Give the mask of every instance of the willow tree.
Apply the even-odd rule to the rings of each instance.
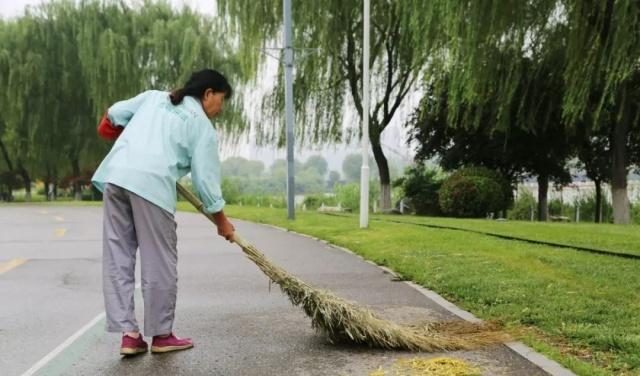
[[[8,130],[6,123],[2,115],[5,113],[5,100],[0,100],[0,166],[5,165],[6,170],[0,169],[0,176],[7,174],[13,174],[14,168],[6,143],[6,141]],[[9,30],[9,26],[0,17],[0,87],[6,87],[6,82],[2,79],[7,76],[9,65],[7,62],[9,60],[10,56],[5,47],[5,44],[12,30]],[[0,96],[6,95],[6,91],[5,93],[0,93]]]
[[[526,176],[537,176],[538,188],[538,219],[545,222],[548,217],[548,190],[550,183],[567,184],[571,178],[566,164],[574,152],[573,140],[561,122],[562,80],[561,73],[554,74],[552,69],[557,62],[557,58],[537,63],[546,66],[545,74],[532,75],[530,70],[543,68],[534,66],[529,58],[523,58],[521,65],[523,73],[513,79],[518,81],[508,114],[511,119],[506,127],[499,124],[499,119],[494,110],[504,105],[498,97],[485,98],[480,111],[474,105],[468,104],[464,106],[462,114],[454,121],[449,116],[447,87],[436,92],[433,85],[427,86],[419,107],[407,125],[410,130],[410,143],[416,146],[416,160],[425,161],[437,156],[440,166],[447,170],[452,170],[467,166],[482,166],[499,171],[512,184]],[[506,53],[502,60],[510,60],[518,57]],[[482,114],[475,125],[474,121],[478,113]]]
[[[548,0],[528,1],[510,0],[460,1],[435,0],[426,2],[414,0],[415,18],[420,21],[437,19],[441,26],[437,38],[445,43],[433,63],[430,77],[437,85],[442,76],[437,73],[444,70],[450,78],[448,104],[449,115],[454,119],[464,115],[469,122],[477,122],[481,116],[462,112],[465,105],[471,103],[481,110],[488,99],[497,96],[502,100],[496,102],[496,126],[504,128],[513,119],[510,110],[519,80],[513,79],[522,75],[521,59],[501,60],[492,55],[496,49],[528,57],[535,63],[557,53],[559,45],[563,45],[563,59],[555,67],[555,72],[563,76],[562,122],[570,129],[574,129],[587,120],[594,129],[602,126],[601,117],[613,114],[616,120],[611,137],[613,154],[611,170],[615,223],[628,223],[629,215],[626,182],[629,161],[626,143],[630,132],[638,132],[638,106],[631,98],[637,96],[640,47],[640,4],[634,0]],[[527,73],[534,76],[544,74],[543,69]],[[541,99],[549,93],[541,92],[538,95]],[[527,108],[522,105],[521,110],[526,112]],[[507,70],[507,75],[498,73]]]
[[[6,89],[0,96],[0,107],[3,118],[2,144],[7,146],[9,157],[15,159],[13,165],[23,176],[25,187],[29,192],[32,175],[56,184],[65,174],[71,177],[77,198],[80,194],[80,176],[83,169],[94,169],[109,147],[95,137],[95,124],[107,107],[115,101],[130,97],[145,89],[171,90],[181,84],[192,71],[206,67],[214,67],[223,71],[235,82],[242,83],[243,77],[238,64],[211,19],[187,9],[174,11],[167,2],[146,1],[137,7],[130,8],[121,2],[89,0],[77,2],[61,0],[52,1],[30,9],[22,16],[2,24],[0,46],[0,81]],[[239,112],[232,109],[219,124],[232,135],[239,135],[244,128]]]
[[[568,36],[568,61],[565,73],[566,84],[565,109],[565,117],[572,125],[585,118],[592,110],[594,127],[603,123],[600,118],[613,115],[614,120],[610,138],[612,156],[611,173],[611,186],[614,217],[614,223],[630,223],[630,207],[627,190],[627,177],[631,160],[628,148],[628,141],[632,133],[637,134],[640,130],[640,19],[640,3],[633,0],[593,0],[587,1],[573,0],[566,3],[570,32]]]
[[[45,63],[38,50],[32,49],[35,40],[35,20],[29,14],[15,21],[7,21],[5,25],[6,33],[0,41],[0,82],[5,89],[0,94],[0,114],[5,129],[1,136],[7,151],[5,158],[12,161],[12,166],[22,178],[27,197],[30,198],[31,180],[32,172],[36,165],[36,150],[34,146],[36,135],[36,125],[44,113],[40,111],[41,105],[40,95],[43,91],[46,75],[42,73]]]
[[[329,0],[316,5],[296,3],[293,8],[293,47],[318,48],[316,52],[296,63],[296,74],[294,86],[294,99],[296,107],[296,131],[299,142],[319,143],[349,140],[360,132],[357,121],[343,129],[343,111],[353,106],[359,117],[368,116],[371,147],[379,172],[381,188],[381,208],[388,209],[391,205],[389,165],[381,144],[381,136],[419,77],[427,60],[428,45],[424,42],[417,48],[414,40],[429,41],[429,23],[412,22],[412,9],[410,1],[376,1],[371,4],[372,37],[370,59],[372,70],[372,105],[370,114],[363,114],[361,93],[362,69],[362,3],[358,1]],[[266,57],[258,49],[278,45],[282,29],[282,0],[220,0],[217,5],[223,21],[231,24],[230,29],[237,36],[245,65],[254,73]],[[263,99],[263,110],[271,127],[260,126],[258,133],[261,142],[284,143],[284,128],[279,121],[284,110],[282,74],[279,74],[273,93]]]

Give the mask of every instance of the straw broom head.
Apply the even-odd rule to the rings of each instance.
[[[311,319],[313,327],[325,333],[331,342],[353,342],[381,348],[431,352],[449,350],[470,349],[508,341],[509,337],[494,324],[476,324],[463,321],[440,322],[421,325],[401,325],[376,317],[372,311],[340,298],[328,291],[315,289],[271,262],[253,246],[236,236],[235,241],[243,251],[289,298],[294,306],[300,306]]]

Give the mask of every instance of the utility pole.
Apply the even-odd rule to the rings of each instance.
[[[285,87],[285,110],[286,132],[287,156],[287,197],[288,219],[295,220],[295,190],[294,177],[295,173],[294,168],[294,138],[293,125],[294,121],[293,104],[293,71],[294,55],[292,43],[292,33],[291,0],[283,0],[284,36],[284,61]]]
[[[294,166],[294,119],[293,92],[293,73],[294,61],[304,59],[309,54],[320,50],[316,48],[293,48],[292,23],[292,9],[291,0],[283,0],[283,15],[284,47],[266,48],[261,49],[262,52],[271,57],[276,59],[284,65],[285,83],[285,115],[287,158],[287,198],[288,220],[295,220],[295,186],[294,177],[295,173]],[[294,50],[300,50],[303,52],[296,58],[294,58]],[[277,50],[282,53],[278,55],[272,54],[269,50]]]
[[[369,79],[369,72],[370,16],[370,0],[364,0],[363,19],[364,30],[363,31],[364,35],[363,54],[363,112],[362,119],[363,123],[362,136],[362,157],[361,178],[360,201],[360,228],[367,228],[369,219],[369,164],[369,104],[370,100]]]

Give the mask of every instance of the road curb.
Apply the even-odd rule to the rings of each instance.
[[[557,362],[537,352],[533,349],[521,342],[516,341],[502,344],[519,355],[540,368],[544,371],[553,376],[576,376],[574,373]],[[402,281],[406,284],[410,286],[435,303],[456,316],[466,321],[478,323],[483,321],[471,313],[460,308],[437,293],[414,282],[410,281]],[[273,225],[264,223],[257,223],[280,231],[290,233],[317,241],[330,247],[358,257],[366,262],[375,266],[384,272],[398,278],[402,277],[387,267],[379,265],[344,247],[333,244],[326,240]]]

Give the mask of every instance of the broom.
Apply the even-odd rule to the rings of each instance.
[[[380,348],[432,352],[436,351],[470,349],[508,341],[509,337],[498,329],[496,324],[477,324],[459,320],[419,325],[400,325],[377,317],[369,310],[339,297],[328,291],[316,289],[272,263],[257,249],[236,234],[233,240],[242,250],[268,277],[272,282],[277,284],[295,306],[300,306],[311,319],[313,328],[325,333],[331,343],[348,342],[367,345]],[[195,195],[177,182],[177,191],[199,211],[215,223],[213,216],[203,211],[204,205]]]

